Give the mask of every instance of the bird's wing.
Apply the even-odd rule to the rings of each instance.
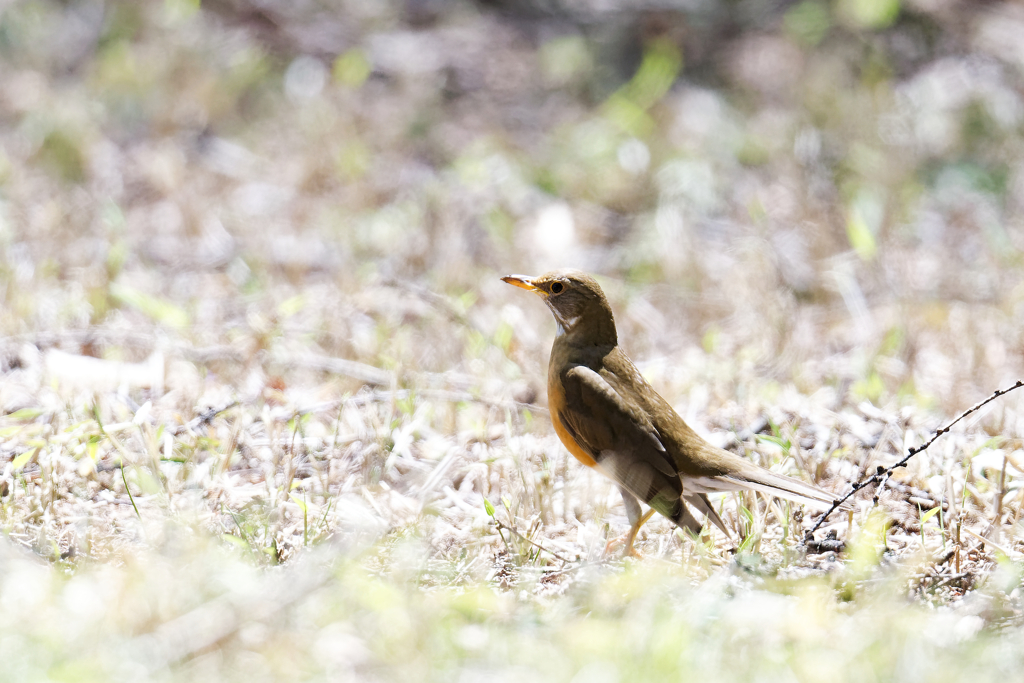
[[[566,406],[563,410],[563,421],[568,421],[576,428],[582,441],[596,453],[603,451],[636,450],[649,452],[652,466],[667,475],[678,474],[666,454],[660,435],[645,412],[629,398],[617,391],[598,373],[586,366],[574,366],[562,375]]]
[[[601,471],[662,514],[671,518],[680,512],[682,484],[670,461],[658,433],[645,413],[628,398],[619,393],[595,371],[585,366],[573,366],[561,376],[566,403],[559,411],[559,420],[577,443],[592,455]]]

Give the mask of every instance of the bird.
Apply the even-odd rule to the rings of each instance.
[[[734,453],[712,445],[696,433],[646,380],[620,346],[612,309],[597,280],[578,269],[559,269],[540,276],[510,275],[500,278],[505,282],[541,296],[558,324],[549,360],[547,385],[549,411],[554,430],[565,448],[581,463],[602,473],[615,483],[621,493],[630,527],[624,541],[625,555],[636,555],[633,545],[640,528],[655,511],[696,536],[704,527],[692,513],[687,503],[731,539],[731,535],[706,494],[750,489],[824,509],[832,506],[835,496],[819,487],[770,471]],[[644,514],[640,500],[650,507]]]

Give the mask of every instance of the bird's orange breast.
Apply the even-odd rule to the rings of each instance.
[[[565,427],[561,418],[561,413],[565,407],[565,393],[558,375],[550,372],[548,384],[548,394],[550,417],[556,433],[565,447],[575,458],[588,467],[595,467],[597,463],[577,442]]]

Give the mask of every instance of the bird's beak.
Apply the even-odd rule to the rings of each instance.
[[[528,291],[531,291],[537,293],[541,293],[544,291],[534,285],[531,277],[523,275],[511,275],[500,278],[505,282]]]

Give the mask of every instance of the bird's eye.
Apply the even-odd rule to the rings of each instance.
[[[552,284],[550,289],[553,294],[557,294],[562,292],[564,288],[563,284],[559,282],[556,282]]]

